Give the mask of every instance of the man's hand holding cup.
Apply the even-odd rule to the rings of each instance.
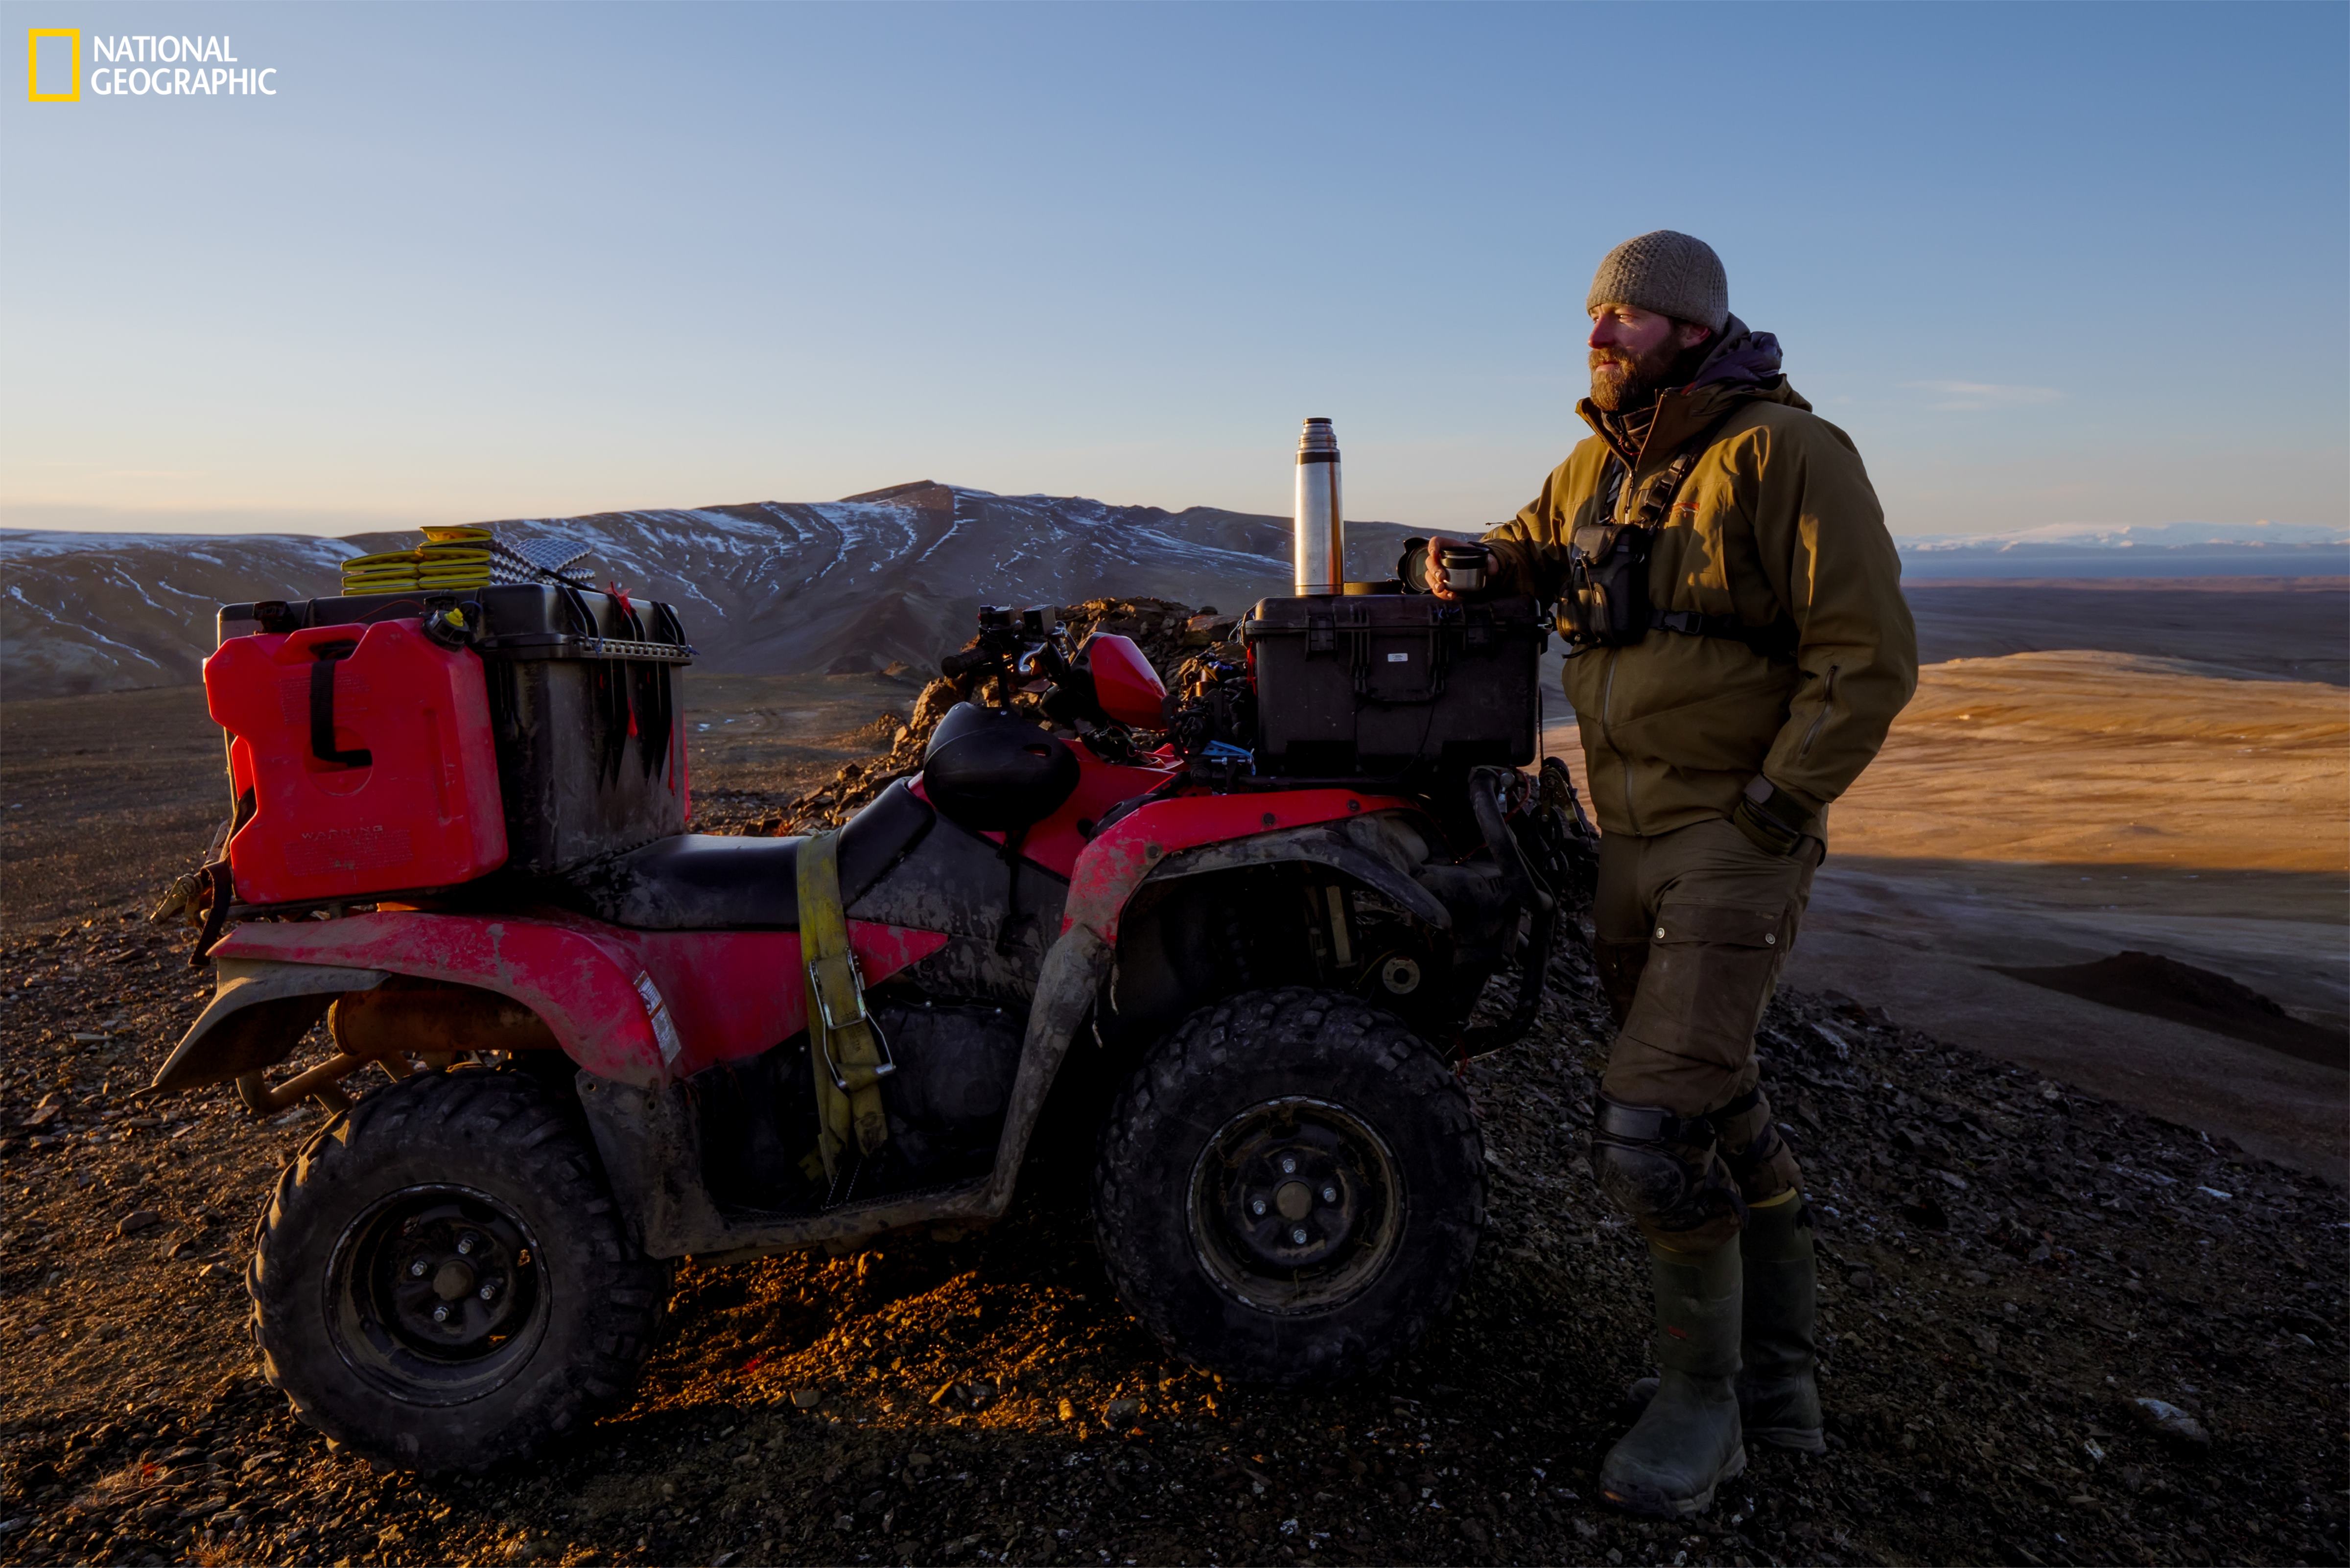
[[[1492,551],[1482,544],[1470,541],[1436,540],[1430,543],[1424,574],[1430,594],[1445,601],[1457,602],[1482,593],[1495,565]]]

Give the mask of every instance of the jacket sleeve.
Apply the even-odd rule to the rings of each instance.
[[[1498,565],[1487,586],[1497,593],[1529,594],[1546,603],[1557,599],[1565,580],[1566,548],[1565,524],[1558,502],[1567,464],[1562,463],[1546,480],[1540,493],[1510,521],[1487,532],[1482,539],[1493,552]]]
[[[1796,626],[1799,678],[1789,717],[1767,753],[1762,776],[1817,814],[1844,793],[1878,753],[1894,719],[1913,695],[1918,675],[1915,628],[1899,584],[1900,563],[1860,457],[1841,431],[1819,421],[1807,426],[1773,431],[1755,479],[1755,535],[1772,587]]]

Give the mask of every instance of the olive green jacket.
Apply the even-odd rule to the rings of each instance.
[[[1650,836],[1731,813],[1742,790],[1758,773],[1811,813],[1804,829],[1825,839],[1825,811],[1873,759],[1918,680],[1915,628],[1899,587],[1900,565],[1861,460],[1846,432],[1819,417],[1776,373],[1745,384],[1706,381],[1702,369],[1697,384],[1664,392],[1642,451],[1629,454],[1629,493],[1696,439],[1704,445],[1656,538],[1648,580],[1653,607],[1732,616],[1758,631],[1776,628],[1785,651],[1767,654],[1734,639],[1651,629],[1638,644],[1570,652],[1563,682],[1578,718],[1596,815],[1604,832]],[[1565,580],[1567,543],[1578,523],[1605,522],[1611,443],[1587,400],[1580,410],[1596,433],[1577,446],[1515,518],[1484,535],[1499,558],[1493,587],[1556,599]]]

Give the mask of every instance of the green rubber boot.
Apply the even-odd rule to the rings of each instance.
[[[1742,1365],[1736,1387],[1747,1435],[1782,1448],[1815,1455],[1825,1452],[1822,1412],[1815,1374],[1816,1272],[1812,1227],[1800,1224],[1804,1200],[1799,1196],[1785,1201],[1750,1208],[1741,1239],[1743,1250],[1743,1307]]]
[[[1656,1348],[1661,1373],[1658,1390],[1631,1429],[1611,1450],[1600,1469],[1599,1488],[1608,1501],[1630,1512],[1661,1518],[1689,1517],[1711,1507],[1718,1486],[1742,1473],[1746,1464],[1735,1383],[1739,1369],[1742,1278],[1740,1241],[1736,1237],[1709,1255],[1679,1253],[1649,1247],[1657,1324]]]

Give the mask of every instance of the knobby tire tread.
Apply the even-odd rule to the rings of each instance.
[[[1472,1106],[1448,1064],[1399,1018],[1350,996],[1295,987],[1248,992],[1201,1009],[1154,1047],[1117,1098],[1103,1127],[1095,1179],[1096,1230],[1102,1260],[1124,1302],[1154,1336],[1187,1359],[1245,1380],[1286,1385],[1342,1379],[1377,1369],[1416,1343],[1451,1302],[1467,1274],[1483,1221],[1483,1149]],[[1414,1106],[1407,1124],[1383,1135],[1429,1140],[1428,1159],[1455,1175],[1451,1191],[1414,1194],[1418,1222],[1434,1231],[1418,1249],[1428,1276],[1338,1310],[1303,1350],[1294,1341],[1302,1320],[1289,1320],[1281,1346],[1214,1338],[1170,1283],[1170,1252],[1166,1227],[1147,1219],[1170,1199],[1170,1184],[1187,1191],[1191,1175],[1127,1156],[1147,1129],[1170,1118],[1183,1119],[1183,1105],[1278,1059],[1311,1061],[1382,1079]],[[1199,1139],[1212,1135],[1214,1125],[1201,1125]],[[1346,1105],[1343,1089],[1327,1096]]]
[[[253,1257],[247,1267],[248,1330],[264,1378],[287,1399],[296,1417],[380,1468],[478,1471],[536,1453],[629,1397],[651,1349],[667,1298],[665,1269],[636,1250],[606,1186],[583,1120],[555,1101],[546,1088],[521,1073],[463,1069],[419,1074],[370,1094],[327,1122],[282,1171],[255,1230]],[[567,1350],[570,1360],[502,1419],[481,1420],[494,1410],[452,1406],[438,1418],[452,1428],[440,1454],[424,1452],[414,1430],[368,1430],[364,1422],[325,1407],[335,1400],[317,1385],[351,1381],[343,1366],[282,1366],[270,1348],[273,1317],[303,1311],[306,1297],[315,1302],[328,1260],[316,1237],[272,1267],[307,1211],[333,1200],[329,1189],[363,1174],[388,1139],[404,1148],[453,1139],[464,1129],[529,1161],[528,1179],[588,1276],[562,1282],[558,1288],[586,1306],[560,1345],[544,1344],[534,1356]]]

